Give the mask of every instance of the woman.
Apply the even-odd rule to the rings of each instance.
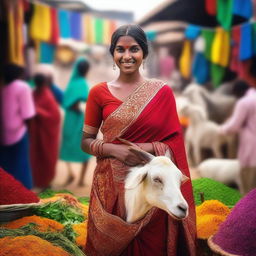
[[[79,187],[84,185],[84,177],[87,169],[88,161],[91,156],[83,152],[80,147],[81,140],[82,134],[82,129],[84,121],[84,115],[79,106],[80,102],[85,102],[87,99],[89,91],[89,87],[85,77],[89,69],[89,62],[84,58],[80,58],[75,63],[72,75],[64,95],[63,103],[63,107],[65,111],[65,115],[62,136],[62,142],[60,156],[61,159],[67,162],[68,176],[66,183],[66,185],[70,184],[74,180],[74,176],[72,172],[71,166],[69,162],[82,162],[82,167],[80,177],[78,183]]]
[[[35,89],[33,95],[35,103],[36,111],[36,116],[31,122],[31,145],[30,150],[31,162],[33,177],[34,184],[36,187],[45,188],[49,187],[55,175],[56,166],[59,154],[60,137],[60,133],[61,117],[59,107],[49,87],[49,79],[44,75],[39,73],[34,75],[34,79]]]
[[[118,137],[134,143],[143,150],[156,155],[164,155],[167,150],[171,150],[175,163],[186,175],[190,176],[186,159],[181,129],[178,120],[174,98],[170,87],[160,80],[148,80],[140,74],[139,67],[148,55],[148,48],[147,41],[144,31],[137,25],[125,25],[117,29],[112,36],[110,51],[116,64],[120,71],[118,78],[114,81],[101,83],[91,89],[88,99],[82,145],[84,151],[97,156],[97,165],[94,175],[92,188],[88,224],[88,234],[85,252],[89,255],[142,255],[151,256],[174,255],[191,256],[195,255],[195,213],[191,182],[184,184],[182,188],[183,194],[189,205],[189,217],[183,221],[176,221],[160,209],[153,209],[141,220],[133,224],[125,223],[124,190],[124,180],[129,167],[142,164],[142,160],[129,150],[129,146],[122,144]],[[100,126],[103,134],[103,140],[95,139]]]
[[[220,126],[220,134],[239,134],[239,140],[238,151],[237,155],[241,167],[240,174],[241,183],[240,188],[240,192],[244,195],[246,194],[254,188],[256,188],[256,125],[255,127],[256,119],[256,89],[252,87],[249,90],[249,85],[243,81],[238,81],[234,86],[233,92],[238,99],[235,106],[232,114],[226,122]]]
[[[1,133],[0,150],[0,166],[13,176],[29,189],[33,187],[29,153],[29,144],[28,127],[29,123],[35,114],[35,109],[31,90],[28,84],[22,80],[24,69],[16,64],[8,64],[4,70],[4,80],[5,84],[1,90],[1,123],[2,129]]]

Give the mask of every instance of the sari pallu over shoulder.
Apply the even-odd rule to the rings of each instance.
[[[177,164],[185,174],[189,176],[185,153],[176,111],[174,100],[171,89],[162,82],[158,80],[149,80],[136,89],[134,93],[115,111],[106,119],[102,127],[103,137],[105,142],[119,143],[116,138],[121,137],[132,142],[139,143],[154,142],[155,149],[159,148],[158,153],[161,152],[160,148],[166,147],[166,149],[170,148]],[[133,224],[129,224],[124,221],[125,217],[124,194],[124,180],[129,169],[129,167],[115,159],[108,158],[106,159],[98,159],[97,167],[95,171],[92,188],[88,227],[88,237],[85,251],[89,256],[94,255],[111,255],[116,256],[122,254],[133,242],[139,236],[141,231],[157,213],[160,210],[154,209],[150,210],[143,219]],[[195,231],[194,208],[192,196],[191,184],[186,184],[183,189],[189,203],[191,209],[189,218],[183,222],[179,223],[168,217],[168,232],[166,240],[166,244],[168,255],[195,255],[194,235]],[[177,248],[181,242],[184,249]],[[181,233],[183,237],[179,237]]]

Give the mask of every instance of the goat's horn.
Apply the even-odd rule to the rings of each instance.
[[[183,174],[182,173],[182,178],[181,183],[183,184],[190,179],[190,178]]]
[[[129,150],[135,154],[144,161],[146,162],[150,162],[155,156],[147,152],[140,149],[134,148],[135,147],[130,147]]]
[[[135,146],[137,145],[127,140],[123,139],[119,137],[117,137],[115,138],[124,144],[130,146]]]

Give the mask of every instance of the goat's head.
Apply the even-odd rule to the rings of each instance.
[[[180,187],[182,183],[188,179],[176,166],[167,156],[160,156],[156,157],[151,155],[150,159],[147,164],[141,167],[137,167],[131,170],[130,176],[128,176],[125,185],[125,189],[128,190],[136,189],[138,186],[142,186],[142,190],[140,190],[140,193],[143,193],[143,200],[149,205],[148,210],[153,207],[157,207],[165,211],[173,217],[177,219],[185,218],[188,214],[188,205],[181,192]],[[132,174],[133,170],[137,173]]]

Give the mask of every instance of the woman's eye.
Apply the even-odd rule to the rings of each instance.
[[[139,48],[135,47],[136,48],[132,48],[131,51],[134,52],[138,52],[139,50]]]
[[[123,52],[123,49],[121,48],[116,48],[116,51],[119,52]]]

